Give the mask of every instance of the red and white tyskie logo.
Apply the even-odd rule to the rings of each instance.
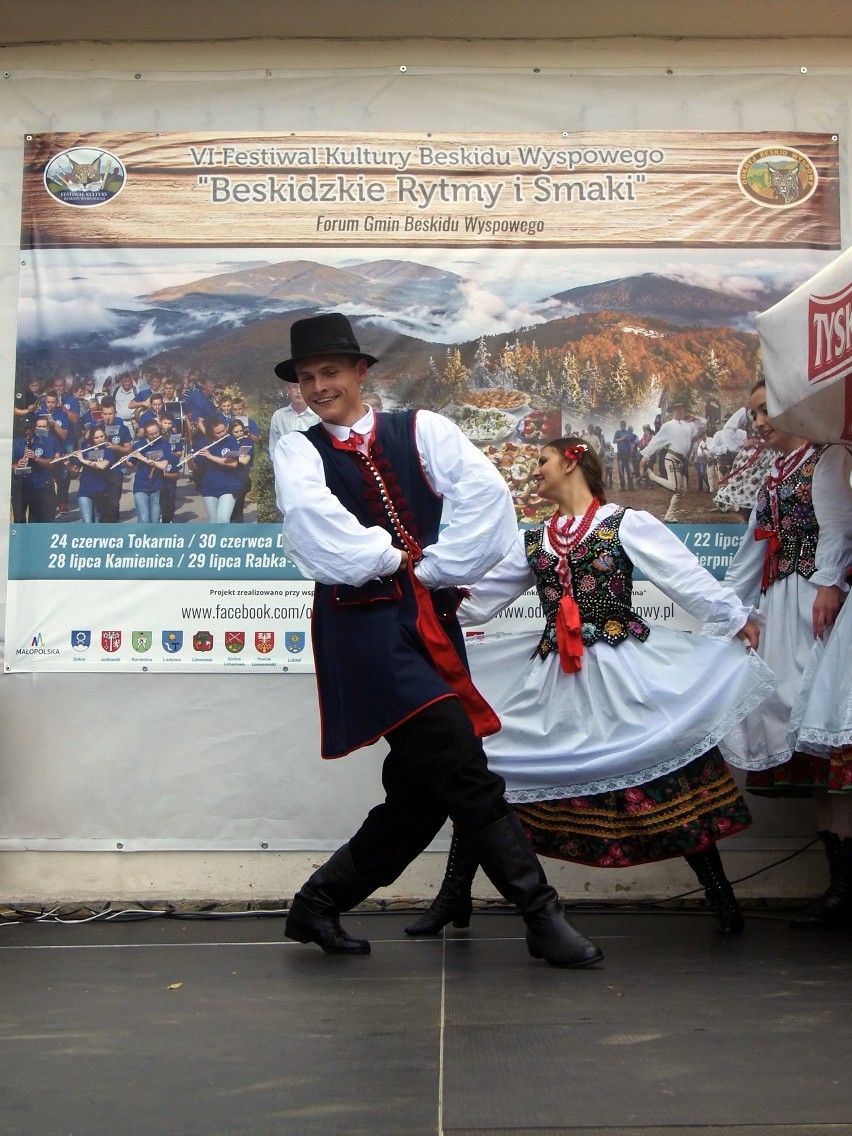
[[[808,382],[815,384],[837,377],[852,366],[852,283],[830,297],[810,296],[808,316]]]
[[[107,653],[114,653],[118,651],[121,645],[122,633],[119,631],[102,631],[101,639],[102,647]]]

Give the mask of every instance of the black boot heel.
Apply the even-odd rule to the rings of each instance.
[[[478,865],[476,858],[454,833],[452,839],[444,879],[437,895],[428,909],[405,927],[405,933],[412,936],[423,936],[436,935],[451,922],[454,928],[461,929],[469,927],[472,910],[471,887]]]
[[[838,834],[821,830],[818,834],[824,845],[829,867],[829,887],[822,895],[790,919],[789,925],[794,928],[840,927],[852,924],[852,838],[841,839]]]
[[[593,966],[603,958],[603,953],[597,945],[569,923],[554,888],[550,885],[516,814],[512,812],[478,833],[469,842],[487,876],[505,898],[519,907],[526,925],[526,940],[528,951],[533,958],[543,959],[552,966],[575,968]]]
[[[705,897],[715,913],[715,929],[718,934],[729,935],[742,933],[744,929],[744,918],[730,882],[727,878],[717,846],[715,844],[705,851],[683,856],[705,889]]]

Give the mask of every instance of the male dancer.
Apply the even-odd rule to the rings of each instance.
[[[640,472],[673,493],[663,521],[670,522],[681,520],[680,511],[687,485],[686,474],[689,455],[699,434],[706,429],[706,420],[691,414],[687,414],[682,403],[672,403],[671,408],[672,417],[666,421],[648,444],[641,451]],[[647,468],[652,456],[667,445],[664,459],[666,478],[660,477]]]
[[[284,930],[290,939],[316,943],[327,953],[367,954],[371,944],[346,933],[338,916],[396,878],[436,835],[448,817],[498,890],[523,911],[530,954],[557,966],[589,966],[603,958],[598,947],[570,925],[504,794],[504,781],[488,769],[480,738],[499,729],[499,721],[469,679],[461,630],[455,617],[460,585],[478,579],[505,556],[516,536],[516,521],[507,488],[489,461],[445,417],[424,411],[377,413],[362,400],[362,383],[376,359],[361,349],[345,316],[333,313],[296,321],[291,328],[291,357],[274,368],[283,381],[298,380],[305,402],[322,420],[305,433],[293,432],[280,439],[273,453],[285,551],[307,576],[317,580],[312,631],[322,722],[322,756],[338,757],[385,737],[391,748],[383,765],[384,802],[372,809],[356,834],[307,880],[293,900]],[[452,506],[448,526],[439,533],[444,500]]]

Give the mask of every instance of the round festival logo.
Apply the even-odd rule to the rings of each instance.
[[[63,151],[52,158],[45,168],[44,183],[48,192],[62,204],[79,207],[91,207],[103,205],[117,195],[124,188],[126,173],[123,163],[110,152],[96,148],[80,147]]]
[[[746,197],[760,205],[772,208],[787,208],[801,204],[813,194],[817,186],[818,176],[813,163],[800,151],[781,145],[763,148],[752,152],[741,162],[738,171],[738,183]]]

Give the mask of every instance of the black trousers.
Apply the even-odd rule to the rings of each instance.
[[[12,516],[16,523],[32,523],[36,522],[49,523],[55,519],[56,511],[56,502],[54,486],[52,480],[42,487],[33,489],[31,479],[13,475],[12,482]]]
[[[176,482],[167,480],[161,488],[160,493],[160,518],[162,523],[169,523],[173,522],[176,509],[176,496],[177,486]]]
[[[386,801],[372,809],[359,830],[348,843],[355,869],[372,888],[389,885],[429,844],[449,817],[462,840],[473,835],[511,811],[504,797],[505,782],[488,768],[483,747],[457,697],[442,700],[424,709],[386,736],[391,748],[381,771]]]

